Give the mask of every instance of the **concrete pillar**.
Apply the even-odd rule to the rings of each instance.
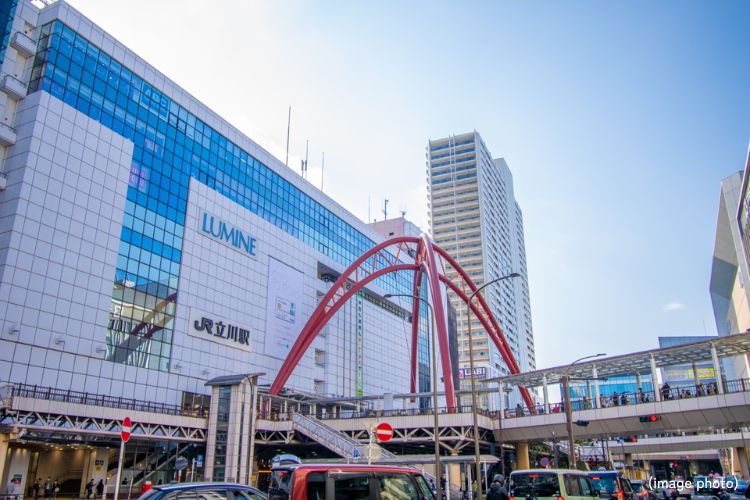
[[[448,484],[453,484],[456,488],[460,488],[461,484],[461,468],[459,463],[453,463],[448,465],[449,472],[446,483],[446,489],[449,489]],[[458,452],[453,451],[451,454],[453,456],[458,456]]]
[[[0,481],[3,480],[6,467],[6,461],[8,453],[8,449],[10,438],[10,433],[0,433]],[[2,483],[3,485],[6,483]]]
[[[499,401],[499,414],[501,419],[504,418],[505,403],[504,396],[503,387],[502,383],[498,383]]]
[[[515,445],[516,462],[518,470],[526,469],[530,468],[529,451],[528,442],[517,442]]]
[[[697,389],[699,382],[699,378],[697,369],[696,364],[694,361],[692,364],[692,368],[694,384],[696,393],[695,395],[697,395]]]
[[[28,486],[33,484],[34,479],[27,477],[32,453],[28,448],[11,448],[8,454],[8,448],[5,448],[5,452],[2,456],[5,463],[4,470],[5,478],[0,477],[0,479],[6,479],[2,485],[3,489],[3,493],[7,492],[6,487],[11,486],[9,482],[15,478],[16,482],[12,485],[13,494],[24,495]]]
[[[633,471],[634,473],[633,462],[633,458],[631,453],[625,453],[624,456],[625,469],[625,473],[628,478],[633,478],[634,476]]]
[[[601,408],[600,399],[600,389],[598,377],[598,371],[595,363],[592,366],[592,377],[594,380],[594,403],[593,408]]]
[[[205,481],[213,481],[213,476],[214,464],[216,448],[217,420],[219,397],[219,386],[213,386],[210,403],[207,438],[206,452],[204,468],[204,477]],[[270,411],[270,403],[269,408]]]
[[[637,393],[638,389],[642,389],[642,386],[640,372],[637,372],[636,375],[636,391]]]
[[[657,373],[657,369],[654,357],[650,354],[650,359],[651,379],[652,385],[654,392],[654,401],[661,401],[661,393]]]
[[[719,394],[724,394],[724,389],[723,380],[721,376],[721,368],[718,356],[717,351],[714,345],[712,343],[711,348],[711,354],[713,362],[717,389]]]
[[[550,411],[549,400],[548,386],[548,382],[546,374],[543,374],[543,379],[542,377],[543,385],[543,393],[544,411],[547,415]]]
[[[737,447],[736,450],[738,456],[740,469],[740,475],[743,477],[747,477],[750,472],[750,467],[748,459],[747,449],[743,447]]]

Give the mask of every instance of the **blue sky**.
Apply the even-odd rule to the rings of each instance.
[[[288,106],[292,106],[291,166],[297,167],[308,138],[311,152],[309,181],[320,186],[320,152],[325,151],[324,191],[362,219],[383,217],[378,210],[387,196],[394,216],[399,210],[426,229],[425,146],[428,139],[477,129],[494,155],[505,157],[514,174],[516,196],[524,212],[527,254],[538,367],[568,362],[582,355],[604,351],[611,354],[656,347],[656,336],[715,334],[708,287],[721,179],[743,168],[750,134],[749,2],[348,2],[312,1],[206,3],[195,0],[171,2],[71,0],[73,5],[283,160]]]

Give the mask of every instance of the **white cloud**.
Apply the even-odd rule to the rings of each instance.
[[[662,311],[665,312],[671,312],[684,309],[686,308],[686,305],[682,303],[675,301],[673,301],[666,304],[662,307]]]

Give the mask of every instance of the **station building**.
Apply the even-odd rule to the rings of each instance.
[[[303,325],[332,282],[363,252],[385,239],[62,0],[39,9],[27,2],[9,1],[0,10],[0,195],[0,380],[6,397],[43,392],[60,396],[57,414],[66,419],[73,395],[82,402],[100,401],[105,408],[126,401],[157,405],[204,415],[217,411],[230,395],[214,382],[238,375],[259,387],[270,384]],[[409,391],[410,312],[382,298],[386,293],[411,293],[411,275],[390,274],[378,280],[345,305],[313,343],[286,386],[310,397],[348,397]],[[12,483],[18,492],[27,492],[34,479],[52,477],[71,486],[67,494],[81,494],[88,479],[108,479],[114,451],[112,439],[91,442],[71,436],[62,440],[43,432],[15,435],[0,421],[0,478],[3,488]],[[181,452],[175,442],[152,440],[128,460],[151,472],[181,453],[224,471],[220,451],[206,449],[206,442],[216,438],[215,434]],[[419,336],[419,391],[430,391],[427,333]],[[158,480],[172,480],[169,471]]]

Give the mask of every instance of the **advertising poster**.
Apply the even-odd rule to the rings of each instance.
[[[304,323],[299,310],[303,295],[303,273],[273,258],[269,257],[265,342],[264,351],[265,355],[283,359],[287,356],[293,344],[299,335]]]

